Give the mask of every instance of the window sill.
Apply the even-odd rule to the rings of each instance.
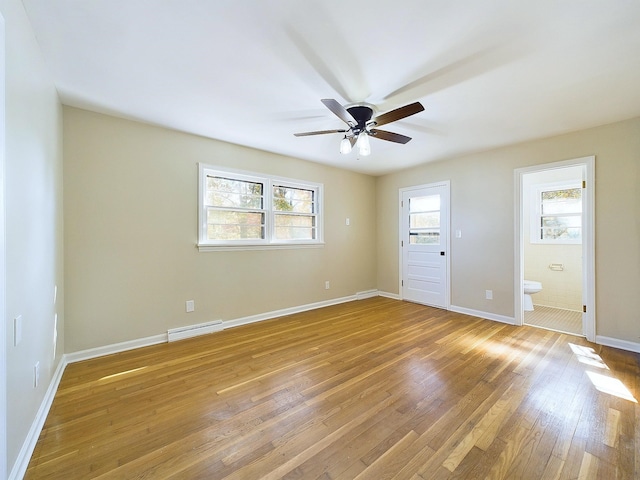
[[[270,250],[293,249],[303,249],[324,248],[324,241],[319,243],[278,243],[249,245],[210,245],[198,244],[197,247],[200,252],[232,251]]]

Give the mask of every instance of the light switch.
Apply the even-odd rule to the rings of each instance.
[[[19,315],[18,316],[14,318],[14,346],[16,346],[21,342],[22,336],[22,317],[23,316]]]
[[[461,230],[457,229],[459,230],[455,230],[455,237],[457,238],[461,238],[462,236]]]
[[[345,223],[346,226],[349,226],[350,224],[350,218],[346,218]]]

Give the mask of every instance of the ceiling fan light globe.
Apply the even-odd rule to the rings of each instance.
[[[352,148],[351,143],[347,137],[346,136],[341,140],[340,147],[340,153],[344,155],[344,154],[348,154],[351,152]]]
[[[357,145],[360,156],[367,156],[371,154],[371,149],[369,140],[367,132],[363,132],[358,135]]]

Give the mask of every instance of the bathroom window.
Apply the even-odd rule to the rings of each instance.
[[[580,184],[540,185],[533,189],[535,196],[535,213],[532,211],[531,239],[532,243],[563,244],[580,244],[582,240],[582,189]]]
[[[241,172],[200,164],[199,181],[199,236],[198,245],[201,251],[214,250],[278,248],[299,248],[322,245],[322,231],[321,202],[323,188],[321,184],[312,183],[289,179],[267,176],[250,172]]]

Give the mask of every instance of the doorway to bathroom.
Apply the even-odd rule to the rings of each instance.
[[[517,214],[517,233],[516,251],[520,261],[516,263],[516,323],[528,325],[587,337],[592,342],[595,338],[593,219],[594,192],[593,185],[594,157],[578,159],[516,170]]]

